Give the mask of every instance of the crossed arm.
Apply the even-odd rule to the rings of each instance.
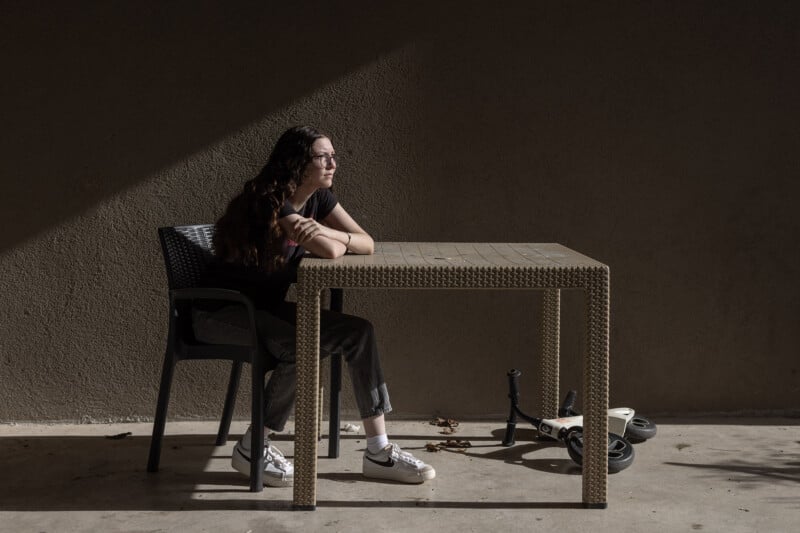
[[[343,256],[347,251],[358,254],[371,255],[374,251],[374,242],[370,235],[362,229],[339,203],[333,210],[321,223],[311,218],[305,218],[297,214],[291,214],[283,218],[279,219],[279,223],[286,234],[296,242],[315,255],[325,258],[335,258]]]

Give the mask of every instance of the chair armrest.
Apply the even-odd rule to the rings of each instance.
[[[173,303],[182,300],[210,300],[240,303],[246,307],[249,313],[253,313],[254,307],[250,298],[238,291],[229,289],[213,288],[186,288],[182,289],[175,289],[170,291],[170,298]]]

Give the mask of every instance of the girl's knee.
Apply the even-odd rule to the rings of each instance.
[[[361,336],[370,337],[374,336],[375,332],[373,324],[369,320],[359,317],[353,317],[353,329],[358,332]]]
[[[375,328],[369,320],[356,316],[354,316],[348,325],[350,330],[360,339],[373,339],[375,336]]]

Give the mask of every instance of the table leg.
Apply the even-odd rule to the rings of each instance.
[[[608,429],[607,420],[609,376],[609,272],[606,267],[594,274],[586,291],[586,302],[588,318],[587,333],[587,350],[584,362],[583,377],[585,401],[584,410],[583,504],[590,508],[607,508],[607,433]]]
[[[556,418],[558,414],[559,403],[560,331],[560,289],[546,289],[543,293],[541,378],[543,384],[541,418]]]
[[[296,331],[297,339],[296,348],[297,374],[295,420],[295,472],[293,496],[293,508],[304,510],[314,510],[316,505],[316,487],[318,430],[317,423],[319,412],[319,365],[320,321],[320,290],[298,282],[297,301],[297,324]]]

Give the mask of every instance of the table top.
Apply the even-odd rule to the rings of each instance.
[[[333,260],[307,257],[300,263],[300,269],[339,269],[353,267],[430,267],[447,269],[472,268],[546,268],[605,267],[604,264],[557,243],[513,243],[425,242],[376,242],[374,255],[361,255],[349,254]]]

